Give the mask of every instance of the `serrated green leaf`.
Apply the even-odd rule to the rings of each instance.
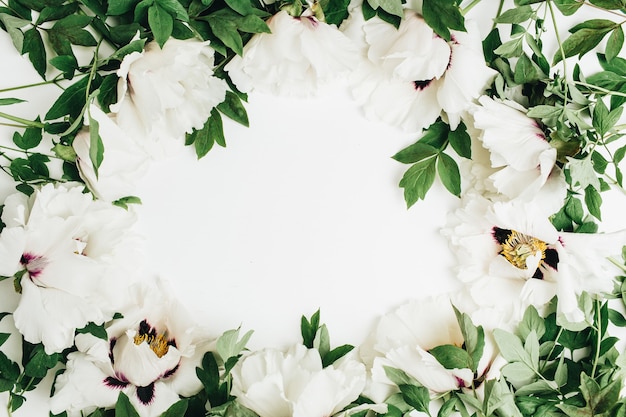
[[[585,188],[585,202],[590,214],[597,218],[599,220],[601,220],[601,209],[600,209],[602,202],[602,198],[597,190],[592,186],[590,185]]]
[[[167,40],[170,38],[173,28],[173,17],[163,8],[159,4],[155,3],[148,8],[148,22],[155,40],[159,45],[162,48]]]
[[[445,153],[440,153],[437,158],[437,171],[441,181],[447,190],[455,196],[460,197],[461,191],[461,178],[459,169],[456,161]]]

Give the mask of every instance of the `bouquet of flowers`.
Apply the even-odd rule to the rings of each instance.
[[[0,350],[0,392],[6,393],[8,415],[15,413],[46,378],[51,381],[50,416],[237,416],[244,417],[451,416],[626,416],[624,340],[615,335],[625,326],[626,230],[602,230],[602,194],[623,190],[624,129],[623,107],[626,102],[626,59],[622,58],[626,4],[623,0],[517,0],[510,2],[447,0],[275,0],[3,0],[0,4],[0,24],[19,54],[27,56],[42,81],[0,90],[1,123],[14,129],[13,137],[0,139],[1,168],[13,182],[15,192],[2,198],[0,225],[0,320],[12,321],[16,331],[0,334],[0,347],[18,346],[18,358]],[[253,91],[293,97],[309,97],[340,82],[347,86],[366,117],[416,135],[416,142],[394,154],[394,160],[409,166],[399,184],[408,208],[425,198],[436,180],[462,202],[443,229],[456,260],[460,291],[414,300],[381,317],[362,346],[333,346],[319,311],[301,320],[302,342],[286,350],[245,348],[252,334],[233,329],[215,338],[206,323],[186,311],[164,280],[142,274],[136,222],[136,185],[154,161],[189,145],[200,159],[216,145],[225,146],[224,117],[248,127],[246,100]],[[42,115],[26,118],[14,115],[22,88],[53,89],[55,98]],[[485,32],[485,14],[492,28]]]

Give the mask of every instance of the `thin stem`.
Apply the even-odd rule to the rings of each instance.
[[[626,273],[626,266],[622,263],[618,261],[611,257],[606,258],[617,267]]]
[[[480,3],[481,0],[472,0],[470,4],[469,4],[461,10],[461,14],[465,15],[475,6],[479,3]]]
[[[599,359],[600,355],[600,350],[602,338],[601,332],[600,315],[601,314],[600,309],[600,303],[596,299],[595,303],[596,311],[596,323],[597,329],[596,327],[597,336],[596,345],[596,349],[592,366],[591,374],[590,376],[592,379],[595,378],[595,373],[597,369],[597,363]]]
[[[6,88],[4,89],[0,89],[0,93],[4,93],[6,92],[35,87],[43,85],[52,84],[58,85],[57,83],[60,78],[61,74],[60,74],[51,80],[44,81],[36,83]]]
[[[561,58],[564,73],[563,76],[565,81],[564,86],[564,100],[563,107],[566,107],[567,103],[567,94],[568,90],[567,77],[567,67],[565,53],[563,47],[563,43],[560,36],[557,24],[553,5],[551,0],[547,0],[547,4],[550,12],[552,24],[555,32],[555,36],[558,44],[559,49],[562,59]]]
[[[587,6],[612,14],[617,15],[615,16],[623,17],[623,14],[621,14],[612,10],[608,10],[602,7],[598,6],[595,5],[589,2],[583,2],[584,5]]]
[[[25,119],[15,116],[10,115],[6,113],[0,112],[0,117],[19,123],[23,124],[24,126],[22,127],[29,127],[44,128],[45,124],[43,123]]]
[[[576,85],[582,86],[596,91],[597,92],[606,93],[604,94],[626,97],[626,93],[624,93],[617,91],[607,89],[580,81],[573,81],[573,84]]]

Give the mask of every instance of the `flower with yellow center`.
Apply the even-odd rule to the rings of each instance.
[[[534,269],[533,278],[542,279],[544,275],[544,271],[549,267],[556,271],[559,259],[556,249],[550,248],[548,243],[535,237],[513,230],[493,227],[493,236],[500,246],[500,250],[499,254],[505,258],[510,264],[517,268],[525,270]]]

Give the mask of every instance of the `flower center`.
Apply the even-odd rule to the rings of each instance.
[[[133,341],[137,345],[146,342],[158,358],[163,357],[169,351],[170,342],[167,336],[167,332],[157,333],[155,329],[150,327],[145,320],[141,322],[138,333],[134,337]]]
[[[527,269],[526,259],[530,256],[532,256],[540,252],[542,261],[546,256],[547,243],[538,239],[513,230],[512,229],[509,236],[502,244],[501,254],[513,265],[521,269]]]

